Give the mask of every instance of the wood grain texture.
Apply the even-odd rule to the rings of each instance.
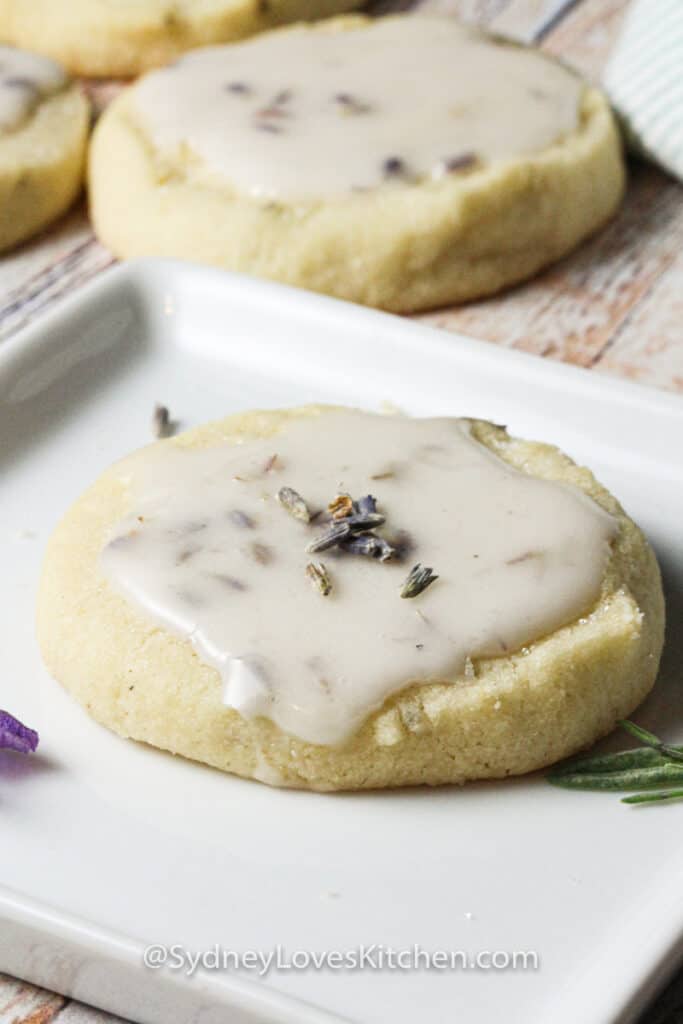
[[[43,236],[19,248],[0,261],[0,340],[24,326],[58,299],[72,292],[81,284],[113,263],[115,259],[95,239],[86,216],[85,207],[81,204]]]
[[[121,1019],[4,975],[0,974],[0,1024],[125,1024]]]
[[[642,164],[632,166],[627,200],[613,222],[573,254],[524,285],[495,298],[421,316],[422,320],[435,326],[470,334],[510,347],[588,367],[596,366],[633,378],[632,350],[639,340],[634,335],[636,320],[666,346],[659,353],[656,384],[676,390],[682,352],[680,305],[662,306],[653,295],[674,294],[681,281],[683,238],[683,205],[680,187],[653,168]],[[641,355],[638,378],[651,383],[647,358]],[[669,360],[673,372],[661,372]]]
[[[682,392],[681,373],[683,362],[683,332],[679,291],[683,277],[683,188],[654,167],[632,161],[626,200],[612,223],[563,261],[503,296],[422,315],[420,319],[450,331],[467,333],[492,342]],[[624,0],[584,0],[568,9],[564,18],[542,34],[542,49],[567,61],[596,81],[620,26],[627,6]],[[511,19],[510,8],[491,22],[497,28]]]
[[[569,8],[566,17],[557,22],[552,31],[544,36],[543,49],[554,56],[564,59],[590,79],[599,83],[600,76],[622,23],[628,4],[627,0],[583,0]]]
[[[69,1001],[61,997],[0,974],[0,1024],[50,1024]]]
[[[683,392],[683,188],[654,168],[634,163],[625,204],[611,224],[572,255],[533,280],[499,297],[425,315],[419,318],[449,331],[461,331],[497,344],[523,349],[541,356],[570,362],[599,372],[616,374],[666,389]],[[470,22],[488,26],[522,40],[537,40],[549,54],[561,57],[597,82],[628,5],[628,0],[428,0],[376,0],[373,12],[419,8],[456,14]],[[0,341],[112,263],[112,257],[93,237],[82,205],[46,234],[0,260]],[[0,1024],[116,1024],[118,1019],[0,974]],[[683,971],[642,1018],[639,1024],[683,1024]],[[119,89],[119,83],[84,83],[99,112]]]

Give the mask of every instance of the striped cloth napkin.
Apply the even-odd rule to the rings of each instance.
[[[603,84],[625,128],[627,139],[634,149],[657,163],[683,182],[683,0],[633,0],[622,32],[604,73]]]

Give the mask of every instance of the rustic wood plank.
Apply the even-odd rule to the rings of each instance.
[[[626,200],[612,223],[573,254],[529,282],[501,296],[421,316],[424,321],[451,331],[460,331],[502,345],[636,379],[672,390],[681,390],[680,305],[677,299],[682,269],[680,252],[683,247],[683,191],[679,185],[653,167],[634,163]],[[546,51],[562,57],[593,77],[597,77],[621,24],[626,6],[625,0],[586,0],[569,10],[564,20],[550,31],[541,44]]]
[[[112,255],[96,241],[86,216],[85,207],[81,205],[53,227],[51,231],[7,255],[2,262],[2,288],[0,292],[0,340],[26,324],[38,314],[53,305],[55,301],[110,265],[114,262]]]
[[[76,1002],[21,981],[0,974],[0,1024],[127,1024],[122,1019]]]
[[[683,270],[683,190],[677,182],[651,167],[634,163],[628,193],[623,207],[611,228],[604,235],[604,265],[602,274],[596,272],[594,281],[599,287],[601,275],[613,299],[610,310],[610,330],[590,338],[591,356],[586,365],[671,390],[683,390],[683,365],[680,287]],[[545,40],[543,46],[546,51],[567,60],[589,78],[598,80],[622,24],[628,5],[624,0],[586,0],[572,9]],[[589,259],[599,260],[601,244],[599,238],[587,247]],[[567,348],[569,361],[574,361],[574,346],[569,335]],[[576,256],[578,264],[587,253],[583,249]],[[622,247],[618,256],[615,245]]]
[[[604,347],[594,362],[594,368],[601,372],[616,373],[652,386],[683,392],[683,218],[679,204],[677,213],[680,247],[665,272],[653,282],[640,301],[625,319],[613,338]]]
[[[525,43],[536,43],[543,39],[554,26],[560,23],[575,4],[577,0],[517,0],[509,4],[492,19],[492,26],[498,32]]]
[[[0,975],[0,1024],[51,1024],[67,1003],[66,999],[4,975]]]
[[[122,1019],[76,1002],[69,1002],[66,1006],[58,1015],[55,1020],[55,1024],[127,1024]]]
[[[560,21],[543,41],[543,47],[548,53],[567,60],[583,74],[590,79],[598,81],[623,21],[628,5],[628,0],[584,0],[568,11],[566,18]]]
[[[407,8],[414,11],[418,9],[422,12],[439,13],[456,16],[467,23],[491,29],[523,42],[531,42],[540,38],[551,24],[559,19],[577,0],[392,0],[380,0],[383,4],[380,13]],[[377,10],[373,5],[373,13]]]
[[[615,220],[576,252],[526,284],[501,296],[422,316],[423,321],[454,331],[459,331],[501,344],[584,366],[592,367],[609,347],[621,327],[663,274],[677,265],[683,241],[683,198],[680,188],[655,169],[641,165],[634,168],[627,199]],[[664,307],[660,318],[670,324],[672,335],[676,330],[676,313],[674,307]],[[674,387],[673,380],[660,380],[661,386]],[[610,363],[610,369],[623,370]]]
[[[521,0],[372,0],[365,10],[374,16],[391,13],[398,13],[404,11],[441,13],[457,17],[469,24],[485,26],[508,7],[515,4]]]

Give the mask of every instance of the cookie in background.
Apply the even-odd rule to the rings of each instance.
[[[68,209],[82,189],[90,121],[90,107],[87,99],[59,65],[47,58],[8,46],[0,46],[0,250],[5,250],[37,233]]]
[[[29,48],[58,60],[75,74],[93,77],[130,77],[170,62],[189,49],[240,39],[282,24],[329,17],[360,7],[360,0],[29,0],[0,0],[0,40]]]
[[[398,16],[375,20],[351,15],[316,25],[283,29],[243,43],[192,52],[172,66],[144,77],[114,101],[95,130],[90,165],[91,210],[96,233],[119,257],[154,256],[180,258],[253,274],[394,312],[412,312],[492,294],[531,275],[561,257],[606,222],[618,206],[625,182],[619,135],[606,98],[573,72],[537,51],[482,34],[446,17]]]

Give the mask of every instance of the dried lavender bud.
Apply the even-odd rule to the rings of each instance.
[[[369,112],[372,108],[371,105],[354,97],[348,93],[338,93],[334,95],[333,100],[344,114],[361,114]]]
[[[278,501],[286,511],[287,511],[294,517],[304,522],[309,523],[311,519],[311,513],[305,501],[293,488],[284,486],[278,491],[276,496]]]
[[[307,576],[318,591],[324,596],[328,596],[332,588],[330,577],[323,563],[315,563],[311,562],[306,567],[305,571]]]
[[[533,559],[542,557],[542,552],[531,550],[529,550],[513,558],[506,560],[505,564],[509,566],[513,566]]]
[[[241,592],[247,590],[247,585],[237,578],[227,574],[219,573],[210,573],[211,577],[226,586],[232,590]]]
[[[265,474],[271,471],[277,467],[278,459],[279,457],[277,453],[275,453],[268,458],[265,463],[263,469],[263,473]]]
[[[455,173],[472,168],[478,163],[478,156],[473,152],[468,152],[456,156],[444,159],[439,166],[440,173],[445,174]]]
[[[228,513],[228,517],[233,524],[239,528],[244,529],[253,529],[255,526],[255,520],[247,514],[241,510],[237,509],[233,509]]]
[[[278,105],[269,105],[257,111],[255,116],[258,118],[273,119],[273,118],[278,119],[288,118],[290,116],[289,112]]]
[[[380,546],[380,538],[373,534],[363,534],[356,536],[351,536],[340,545],[344,551],[369,557],[375,557],[378,555]]]
[[[133,541],[136,540],[139,535],[139,530],[130,530],[126,534],[120,535],[114,538],[108,543],[106,547],[115,550],[124,548]]]
[[[357,503],[359,513],[366,515],[376,512],[377,502],[374,496],[369,494],[360,498]]]
[[[170,418],[170,414],[168,408],[162,404],[157,404],[154,409],[152,427],[154,436],[158,439],[166,438],[172,435],[174,429]]]
[[[19,89],[29,91],[35,93],[39,92],[37,85],[30,79],[19,76],[10,76],[2,79],[2,85],[6,87]]]
[[[338,494],[328,506],[328,510],[331,514],[334,520],[342,519],[352,514],[354,510],[354,504],[349,494]]]
[[[385,523],[385,516],[376,512],[363,512],[359,511],[350,516],[345,519],[353,533],[361,533],[371,531]]]
[[[187,522],[180,528],[176,531],[171,531],[183,534],[193,535],[206,529],[208,525],[207,522],[196,520]]]
[[[403,160],[398,157],[389,157],[383,162],[382,167],[383,174],[387,177],[394,177],[403,176],[406,172],[406,166]]]
[[[326,532],[315,539],[307,546],[306,551],[312,553],[327,550],[340,544],[342,540],[348,538],[351,534],[351,529],[348,518],[347,518],[336,523],[332,526]]]
[[[329,530],[315,539],[305,549],[310,553],[326,550],[339,545],[343,541],[353,535],[368,533],[385,522],[385,517],[378,513],[361,514],[357,513],[341,519],[332,525]]]
[[[388,561],[394,557],[395,553],[395,549],[384,539],[373,534],[362,534],[357,536],[353,536],[340,545],[343,550],[350,553],[375,558],[383,562]]]
[[[5,711],[0,710],[0,749],[7,749],[26,754],[35,751],[39,742],[38,733],[24,725],[17,719]]]
[[[433,574],[431,567],[423,567],[419,562],[413,568],[406,579],[401,589],[400,594],[401,598],[414,598],[420,594],[439,577]]]
[[[289,118],[291,115],[289,111],[285,109],[285,106],[291,98],[291,91],[287,90],[282,90],[264,107],[260,109],[256,112],[256,129],[264,131],[278,132],[283,129],[273,121]]]
[[[197,546],[188,546],[188,547],[181,549],[176,559],[176,565],[180,565],[184,564],[192,558],[197,553],[202,549]]]
[[[378,557],[380,562],[386,562],[393,559],[396,555],[396,549],[391,546],[391,544],[382,538],[380,538],[380,542],[381,546]]]
[[[251,91],[250,87],[244,82],[236,81],[227,84],[225,88],[228,91],[235,94],[244,95],[248,95]]]
[[[273,559],[273,549],[267,545],[260,542],[255,542],[250,545],[250,551],[255,561],[263,566],[271,563]]]

